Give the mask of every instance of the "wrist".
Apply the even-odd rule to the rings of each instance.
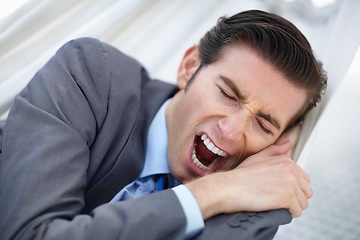
[[[204,221],[214,216],[224,212],[223,210],[222,203],[221,199],[223,198],[222,189],[218,186],[219,181],[217,177],[218,174],[212,174],[202,177],[190,182],[186,183],[185,186],[191,191],[197,202],[201,211]]]

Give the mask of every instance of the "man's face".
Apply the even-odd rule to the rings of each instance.
[[[228,46],[218,60],[200,69],[185,92],[184,85],[199,66],[198,52],[196,48],[190,49],[186,54],[179,69],[178,84],[181,90],[177,93],[167,107],[166,112],[166,118],[168,134],[168,160],[171,172],[179,181],[184,181],[216,171],[233,169],[247,157],[262,150],[275,142],[287,126],[292,117],[300,110],[307,97],[305,90],[296,87],[271,65],[259,57],[257,53],[247,46]]]

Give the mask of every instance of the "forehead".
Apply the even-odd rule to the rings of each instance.
[[[283,73],[278,70],[270,63],[262,58],[256,51],[249,47],[244,45],[230,45],[225,48],[218,60],[211,64],[213,72],[219,76],[224,76],[231,80],[245,98],[245,101],[252,112],[262,112],[268,114],[278,120],[283,130],[288,125],[290,120],[300,111],[306,100],[307,94],[305,89],[295,86]]]

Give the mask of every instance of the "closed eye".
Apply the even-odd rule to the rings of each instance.
[[[233,101],[237,101],[238,100],[230,95],[220,87],[218,87],[221,94],[226,98]]]
[[[265,133],[270,135],[271,134],[272,136],[272,132],[264,126],[264,125],[261,121],[257,119],[257,121],[259,125],[263,132],[265,132]]]

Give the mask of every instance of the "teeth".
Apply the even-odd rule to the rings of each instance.
[[[201,137],[201,139],[205,145],[209,150],[215,154],[219,155],[221,157],[226,157],[227,155],[227,153],[226,153],[215,146],[210,140],[205,133]],[[214,160],[209,166],[206,166],[204,165],[197,159],[196,154],[195,147],[196,149],[196,142],[194,145],[192,156],[193,163],[201,169],[205,171],[208,171],[212,169],[219,161],[219,159]]]
[[[227,155],[227,153],[226,153],[215,146],[207,136],[208,135],[204,134],[201,137],[201,139],[205,145],[208,149],[209,150],[213,153],[222,157],[226,157]]]
[[[196,156],[196,152],[195,150],[196,144],[193,149],[192,159],[194,164],[201,169],[205,171],[208,171],[212,169],[218,161],[218,160],[213,161],[209,166],[206,166],[201,163],[197,158]]]

